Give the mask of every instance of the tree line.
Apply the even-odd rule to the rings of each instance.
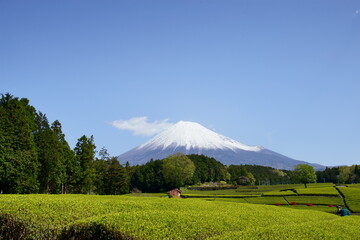
[[[0,193],[45,193],[62,194],[71,193],[94,194],[123,194],[135,189],[146,192],[158,192],[167,191],[172,188],[209,182],[224,182],[236,185],[261,185],[316,182],[353,183],[360,183],[360,173],[359,166],[327,168],[323,171],[316,172],[303,166],[293,171],[280,170],[269,167],[250,165],[234,165],[226,166],[215,159],[202,155],[188,155],[178,154],[172,155],[162,160],[151,160],[144,165],[130,166],[128,162],[121,164],[116,157],[110,156],[104,147],[97,152],[94,137],[84,135],[79,138],[74,149],[71,148],[65,138],[60,121],[49,122],[45,114],[37,110],[29,104],[29,100],[25,98],[20,99],[9,94],[2,94],[0,102]]]
[[[351,166],[342,166],[329,168],[328,166],[324,171],[319,171],[315,174],[317,174],[317,181],[320,182],[332,182],[338,184],[349,184],[360,183],[360,165],[353,165]]]
[[[100,151],[99,158],[95,158],[96,148],[93,136],[88,137],[84,135],[79,138],[75,148],[71,149],[62,130],[62,124],[57,120],[50,123],[45,115],[29,104],[29,100],[25,98],[20,99],[9,94],[2,94],[0,101],[0,193],[52,193],[56,194],[63,193],[82,193],[115,194],[125,193],[129,191],[128,178],[129,174],[116,158],[110,158],[105,150]]]

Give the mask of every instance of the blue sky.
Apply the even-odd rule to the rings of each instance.
[[[46,114],[51,122],[57,119],[61,122],[69,144],[74,147],[78,138],[84,134],[93,135],[98,149],[105,146],[112,155],[118,155],[150,139],[149,132],[141,132],[149,126],[160,128],[181,120],[194,121],[220,133],[248,145],[260,145],[295,159],[327,165],[360,164],[360,1],[328,0],[304,0],[300,1],[276,0],[206,0],[142,1],[138,0],[118,1],[37,1],[0,0],[0,92],[30,99],[32,105]],[[128,124],[131,131],[116,129],[112,123],[118,119]],[[139,125],[131,125],[136,119]]]

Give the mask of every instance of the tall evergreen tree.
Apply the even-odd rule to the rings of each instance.
[[[63,193],[67,193],[75,191],[76,183],[80,177],[80,165],[75,156],[74,151],[70,147],[68,143],[65,139],[65,135],[62,131],[62,127],[61,123],[57,119],[52,123],[51,128],[56,136],[57,140],[57,147],[60,154],[60,162],[59,160],[61,171],[60,170],[61,192]]]
[[[39,178],[40,188],[40,192],[45,193],[61,193],[61,186],[62,172],[63,166],[60,149],[58,147],[59,145],[57,137],[50,127],[46,115],[40,112],[35,116],[36,131],[34,131],[34,137],[37,149],[38,159],[40,163],[40,173]]]
[[[138,166],[133,167],[134,172],[131,176],[131,187],[139,189],[145,192],[160,192],[168,190],[169,187],[165,181],[163,173],[163,160],[155,160],[155,161],[151,159],[149,162],[144,165]]]
[[[39,164],[37,160],[37,154],[34,139],[32,134],[35,129],[34,119],[36,113],[35,108],[29,105],[29,100],[24,98],[20,99],[16,98],[9,94],[4,94],[0,100],[0,151],[1,155],[0,160],[0,190],[4,193],[32,193],[38,191],[38,184],[37,180],[39,169]]]
[[[96,177],[94,183],[95,187],[95,191],[97,194],[101,194],[114,195],[128,193],[130,189],[130,184],[128,172],[128,169],[122,166],[119,162],[116,157],[110,157],[110,156],[105,147],[103,147],[99,152],[100,159],[96,159],[94,163],[94,167],[96,171]]]
[[[104,184],[105,194],[111,195],[115,195],[119,194],[128,193],[130,189],[128,178],[126,170],[119,162],[116,157],[113,157],[107,161],[108,165],[104,176]]]
[[[78,141],[74,150],[78,161],[80,165],[80,177],[79,181],[77,185],[79,193],[91,193],[94,189],[94,179],[96,176],[95,167],[94,169],[95,151],[96,147],[94,143],[94,139],[92,135],[89,139],[84,134]]]

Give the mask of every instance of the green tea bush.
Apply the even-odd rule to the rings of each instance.
[[[301,224],[305,222],[327,221],[331,219],[336,219],[338,216],[317,212],[293,210],[274,206],[269,206],[237,203],[239,204],[222,202],[220,205],[217,201],[210,202],[202,201],[198,199],[182,200],[184,199],[164,199],[167,201],[159,201],[158,206],[154,206],[146,211],[133,211],[97,216],[77,221],[71,226],[72,232],[75,232],[82,237],[82,231],[86,235],[89,230],[93,228],[97,229],[101,225],[121,235],[137,239],[206,239],[217,235],[221,236],[227,232],[236,231],[255,233],[261,229],[270,226],[275,226],[278,228],[285,228],[294,224]],[[63,237],[70,237],[73,235],[64,233]],[[247,239],[252,239],[249,234]]]
[[[288,190],[284,191],[273,191],[265,192],[264,191],[263,196],[297,196],[297,195],[294,191]]]
[[[213,195],[195,194],[189,194],[188,193],[180,195],[185,198],[251,198],[260,197],[260,195],[219,195]]]
[[[307,188],[319,188],[330,187],[334,187],[334,184],[332,183],[309,183],[308,185],[307,183]]]
[[[360,188],[339,187],[338,187],[337,189],[344,195],[345,199],[345,200],[351,211],[356,212],[360,212]]]
[[[10,214],[0,214],[0,239],[24,239],[28,238],[29,232],[29,230],[26,223],[18,219],[14,216]]]
[[[285,199],[289,202],[295,202],[298,204],[305,204],[310,203],[322,205],[331,205],[329,204],[336,205],[344,205],[343,199],[339,196],[340,197],[336,197],[318,196],[286,196]]]
[[[295,189],[298,194],[301,195],[316,195],[321,196],[319,195],[325,196],[323,195],[330,196],[339,196],[339,194],[337,190],[333,187],[321,187],[323,188],[318,187],[316,188],[309,188],[299,189]]]
[[[219,240],[226,239],[231,240],[244,239],[261,240],[259,239],[276,240],[282,239],[303,240],[305,239],[310,240],[325,240],[334,239],[350,240],[359,239],[360,228],[354,228],[355,224],[358,224],[359,217],[353,216],[316,222],[310,222],[295,224],[290,224],[283,228],[275,225],[270,225],[267,227],[251,229],[243,231],[232,231],[219,235],[213,237],[208,239],[215,240]]]
[[[246,200],[246,198],[204,198],[204,200],[211,201],[219,201],[228,202],[243,203],[249,203]]]
[[[189,194],[206,195],[253,195],[253,193],[256,195],[261,195],[261,193],[249,191],[244,192],[240,192],[235,189],[230,189],[212,190],[191,190],[187,189],[184,193]]]
[[[325,239],[339,239],[335,230],[343,233],[345,229],[346,236],[360,236],[358,228],[354,227],[360,225],[360,218],[355,216],[341,218],[336,215],[312,210],[316,206],[302,210],[287,205],[273,206],[225,201],[221,198],[210,201],[203,199],[174,199],[157,197],[111,196],[69,195],[0,195],[0,216],[4,216],[0,221],[1,239],[142,239],[233,239],[281,239],[285,236],[289,239],[315,239],[315,236],[328,237],[333,234],[334,238]],[[267,204],[274,204],[282,199],[286,205],[284,197],[258,197],[241,199],[248,201],[262,201]],[[352,227],[343,228],[343,220]],[[226,198],[231,201],[237,198]],[[323,226],[331,226],[332,230]]]
[[[272,205],[278,203],[287,205],[289,203],[282,197],[260,197],[258,198],[245,198],[245,199],[248,203],[257,204],[268,204]]]

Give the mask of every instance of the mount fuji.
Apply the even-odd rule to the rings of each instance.
[[[195,122],[180,121],[169,128],[163,131],[148,141],[141,145],[119,156],[118,159],[122,162],[128,161],[131,165],[144,164],[151,159],[163,159],[174,153],[181,152],[185,154],[202,154],[215,159],[226,165],[237,164],[235,165],[246,164],[267,166],[279,169],[292,170],[298,164],[306,164],[311,165],[316,169],[324,169],[323,165],[308,163],[303,161],[295,160],[260,146],[249,146],[241,143],[210,130]]]

